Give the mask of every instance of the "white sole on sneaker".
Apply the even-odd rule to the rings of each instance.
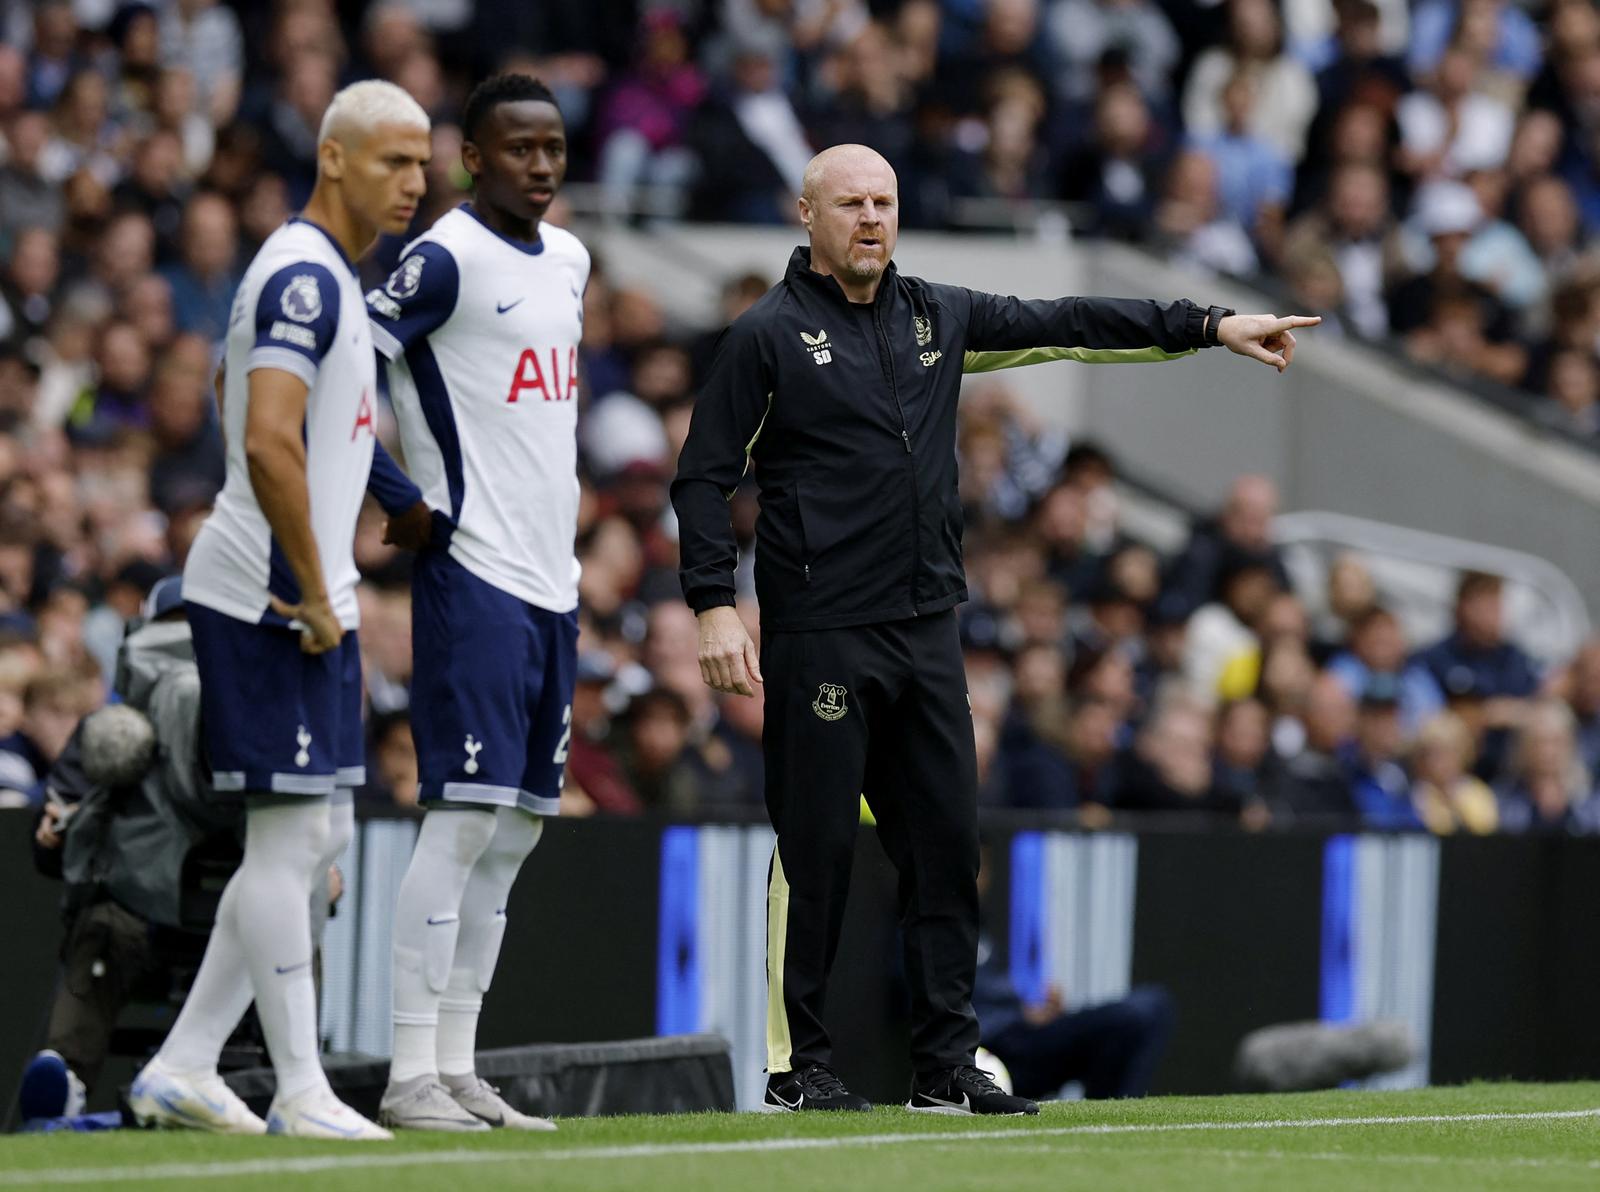
[[[956,1116],[1011,1117],[1022,1117],[1033,1116],[1024,1112],[981,1114],[973,1110],[949,1106],[918,1106],[909,1102],[904,1106],[908,1111],[916,1113]]]
[[[341,1102],[328,1090],[319,1095],[315,1092],[298,1096],[281,1105],[275,1100],[268,1113],[267,1132],[272,1135],[340,1141],[391,1141],[394,1137],[388,1130],[368,1120]]]
[[[143,1128],[196,1130],[209,1133],[254,1136],[266,1133],[266,1124],[245,1109],[246,1116],[227,1117],[230,1106],[207,1099],[191,1082],[160,1069],[152,1072],[147,1067],[135,1080],[130,1091],[128,1105],[136,1122]],[[184,1102],[197,1101],[200,1107],[213,1112],[206,1113],[185,1107]]]

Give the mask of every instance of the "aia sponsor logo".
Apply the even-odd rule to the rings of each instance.
[[[537,397],[545,401],[571,401],[578,394],[578,362],[576,346],[566,348],[564,362],[561,349],[556,347],[523,350],[518,361],[506,399],[507,403],[515,403],[524,397],[533,400]]]
[[[364,428],[368,436],[375,436],[375,421],[374,408],[369,390],[363,389],[351,435],[351,442],[355,441]]]

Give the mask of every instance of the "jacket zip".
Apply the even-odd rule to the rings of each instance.
[[[917,616],[916,584],[920,563],[920,516],[915,458],[910,441],[907,421],[899,393],[892,352],[881,319],[881,309],[875,298],[873,313],[874,326],[880,341],[883,359],[887,366],[892,393],[901,424],[901,436],[908,462],[908,476],[910,487],[913,539],[913,551],[909,579],[909,592],[912,615]]]

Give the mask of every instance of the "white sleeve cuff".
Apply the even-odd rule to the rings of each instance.
[[[402,345],[389,330],[373,320],[369,322],[374,347],[388,360],[393,361],[400,357],[405,353]]]
[[[246,373],[265,368],[275,369],[288,372],[302,380],[309,389],[315,384],[319,365],[304,355],[289,348],[269,346],[252,348],[246,363]]]

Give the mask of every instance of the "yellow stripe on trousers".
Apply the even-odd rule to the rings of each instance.
[[[768,979],[767,1034],[768,1070],[771,1074],[791,1071],[792,1043],[783,994],[783,978],[789,905],[789,885],[786,879],[778,849],[775,844],[767,900],[767,975]]]

